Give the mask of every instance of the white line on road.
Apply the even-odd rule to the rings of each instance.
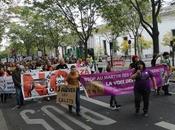
[[[55,130],[43,119],[29,119],[29,117],[25,114],[28,113],[34,114],[36,112],[33,110],[24,110],[20,112],[21,117],[22,117],[27,124],[40,124],[47,130]]]
[[[86,130],[91,130],[92,128],[80,121],[70,116],[64,112],[53,106],[47,105],[48,106],[44,106],[40,109],[45,113],[52,119],[59,124],[64,128],[67,130],[71,129],[73,128],[71,128],[64,123],[60,122],[60,119],[59,119],[53,114],[49,111],[46,109],[50,108],[62,115],[64,117],[68,119],[82,128]]]
[[[105,126],[106,125],[110,125],[116,123],[116,121],[112,119],[102,115],[98,113],[86,108],[82,106],[81,107],[81,111],[82,117],[86,118],[88,120],[97,125]],[[61,106],[67,109],[67,105],[63,104],[61,104]],[[94,115],[96,117],[94,120]],[[74,106],[73,108],[75,108]]]
[[[8,130],[6,122],[3,115],[2,111],[0,109],[0,130]]]
[[[81,96],[81,99],[85,100],[94,104],[104,107],[109,109],[109,104],[106,103],[101,101],[90,98],[84,97],[86,96]]]
[[[175,130],[175,125],[164,121],[162,121],[155,124],[156,125],[162,127],[169,130]]]

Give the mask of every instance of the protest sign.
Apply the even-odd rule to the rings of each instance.
[[[11,76],[3,76],[5,77],[0,77],[0,93],[15,93],[15,89],[13,81]]]
[[[75,87],[65,86],[63,85],[59,87],[57,94],[57,103],[61,103],[69,105],[71,105],[75,104],[76,92],[76,88]]]
[[[52,71],[38,72],[36,71],[32,73],[24,73],[21,78],[22,84],[22,88],[24,100],[27,100],[35,98],[40,98],[49,96],[53,96],[56,95],[58,88],[58,86],[64,82],[67,76],[67,72],[60,70],[54,70],[56,71]]]

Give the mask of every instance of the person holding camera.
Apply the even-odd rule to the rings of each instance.
[[[147,117],[148,116],[149,100],[151,89],[150,83],[149,83],[151,78],[152,83],[154,88],[157,89],[156,81],[152,72],[146,69],[145,63],[142,61],[138,61],[136,69],[135,68],[133,75],[132,73],[131,77],[134,81],[134,91],[135,103],[136,115],[138,115],[140,110],[140,103],[142,98],[143,100],[143,116]]]

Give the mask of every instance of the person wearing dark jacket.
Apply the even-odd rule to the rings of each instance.
[[[21,65],[17,64],[15,69],[12,73],[12,77],[16,91],[16,98],[17,104],[17,108],[20,108],[23,104],[23,98],[21,84],[21,75],[22,69],[21,71],[20,66]]]
[[[132,62],[129,66],[129,69],[137,69],[137,64],[139,60],[139,57],[137,55],[133,55],[135,56],[132,56]]]
[[[110,102],[110,109],[115,110],[115,109],[120,110],[118,109],[122,106],[118,104],[116,98],[116,96],[115,95],[111,95]],[[108,62],[108,64],[106,68],[107,73],[108,72],[111,72],[111,67],[112,69],[110,62]]]
[[[60,64],[56,66],[56,70],[61,69],[68,69],[68,67],[63,58],[61,59],[60,60]]]

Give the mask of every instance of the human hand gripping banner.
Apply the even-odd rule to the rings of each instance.
[[[88,96],[97,96],[112,95],[116,95],[129,94],[133,92],[134,82],[130,77],[132,75],[133,71],[134,70],[122,70],[124,71],[109,72],[92,74],[88,75],[81,75],[80,81],[84,86],[88,94]],[[151,71],[152,71],[156,80],[157,86],[160,87],[164,84],[164,74],[167,73],[167,67],[165,66],[155,66],[157,67],[153,67],[147,68]],[[151,86],[153,86],[151,83],[150,81]]]

